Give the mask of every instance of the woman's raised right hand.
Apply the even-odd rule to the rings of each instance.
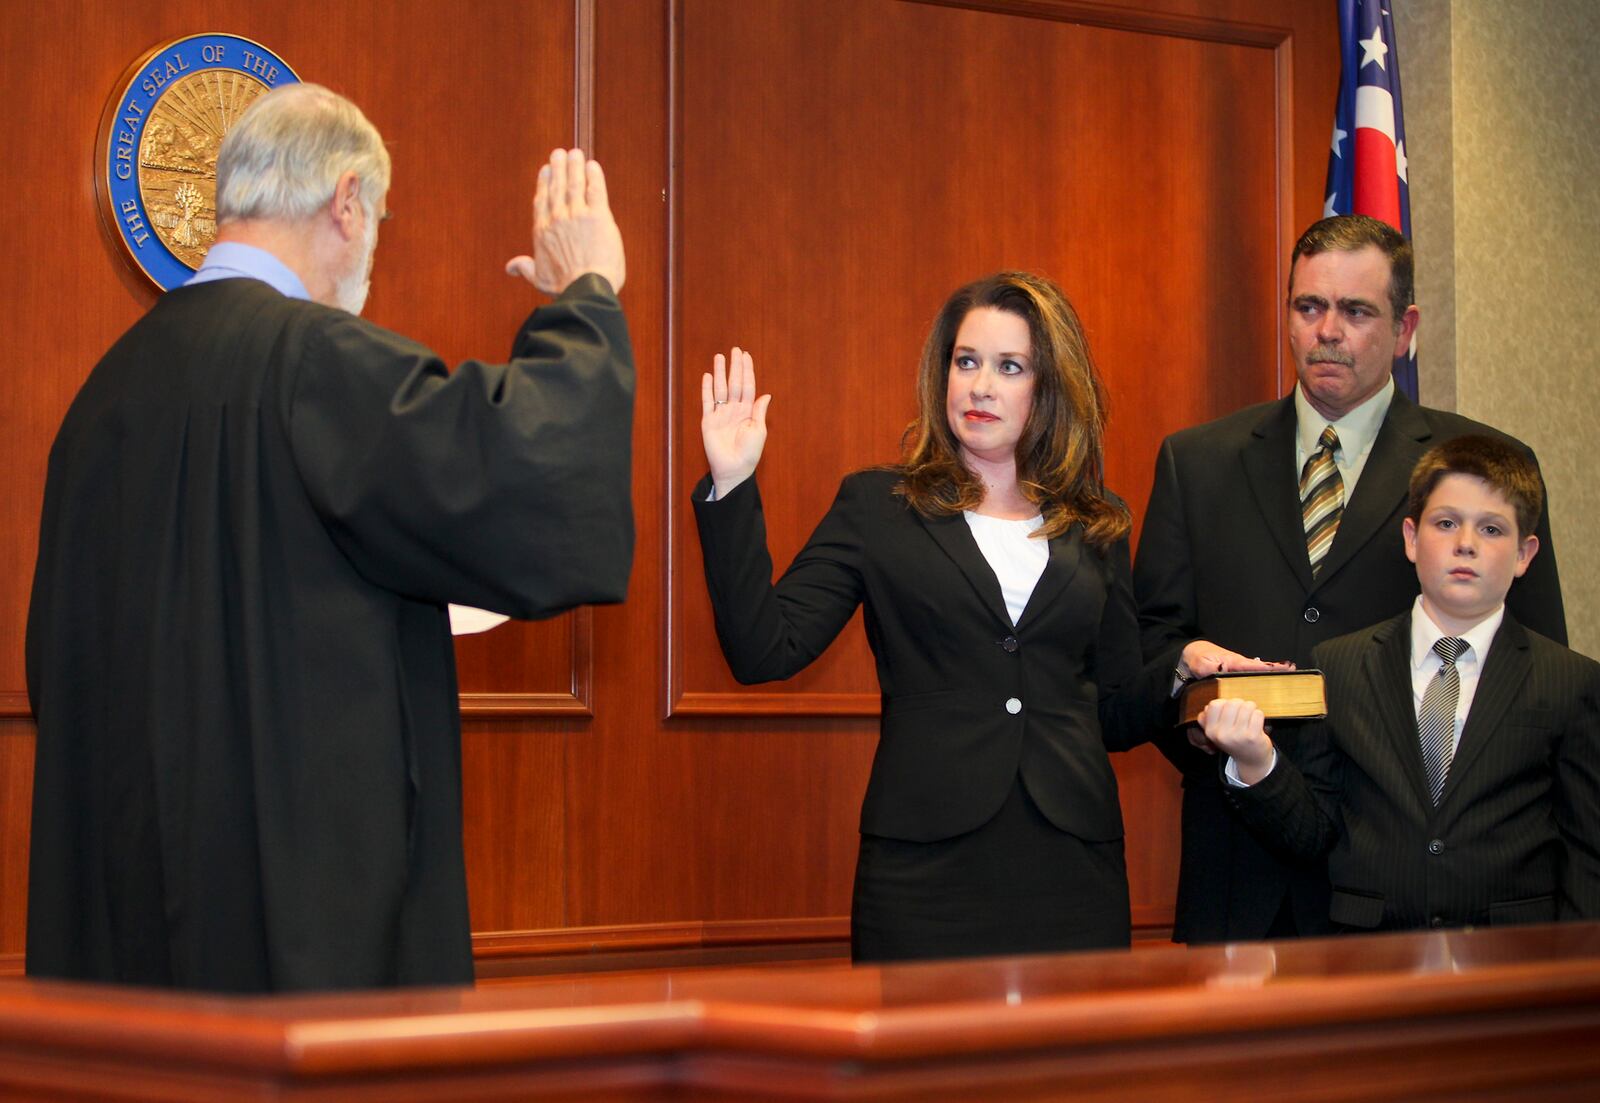
[[[712,371],[702,376],[702,437],[716,495],[719,500],[754,472],[761,457],[767,433],[766,414],[772,395],[757,396],[752,356],[735,346],[728,357],[716,354]]]

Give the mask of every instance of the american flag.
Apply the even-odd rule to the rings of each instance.
[[[1338,0],[1342,53],[1341,77],[1327,178],[1325,216],[1355,213],[1380,218],[1411,238],[1407,161],[1399,68],[1391,9],[1400,0]],[[1414,340],[1408,355],[1395,360],[1396,385],[1413,399],[1417,398],[1416,348]]]

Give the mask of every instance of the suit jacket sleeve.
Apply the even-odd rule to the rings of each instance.
[[[1565,863],[1557,915],[1563,919],[1600,919],[1600,679],[1593,664],[1583,663],[1587,676],[1574,704],[1576,717],[1565,733],[1557,753],[1555,808],[1556,825],[1565,843]]]
[[[1138,615],[1142,653],[1147,662],[1163,668],[1170,676],[1185,645],[1198,637],[1198,613],[1190,551],[1190,539],[1176,461],[1170,438],[1164,441],[1157,456],[1155,475],[1133,571],[1134,589],[1138,596]],[[1213,759],[1190,744],[1185,731],[1168,723],[1157,732],[1153,741],[1164,756],[1186,775],[1209,776],[1214,764]]]
[[[1174,664],[1183,646],[1196,638],[1197,607],[1189,549],[1190,543],[1176,463],[1170,439],[1164,441],[1158,454],[1154,481],[1145,516],[1138,557],[1134,570],[1134,584],[1140,600],[1138,612],[1142,651],[1145,657],[1169,656]]]
[[[692,493],[706,576],[721,648],[735,677],[742,685],[786,679],[812,662],[844,628],[862,598],[860,515],[863,499],[860,481],[846,478],[831,508],[782,578],[774,586],[759,488],[754,475],[733,489],[723,500],[706,502],[711,480],[706,476]]]
[[[458,602],[528,618],[549,615],[578,604],[622,600],[632,559],[631,436],[634,378],[631,348],[621,308],[604,279],[590,275],[575,282],[553,304],[533,312],[515,340],[512,363],[497,366],[469,360],[452,372],[424,347],[350,316],[325,316],[310,327],[285,414],[295,462],[314,505],[340,547],[369,582],[422,601]]]
[[[1153,732],[1169,733],[1176,720],[1176,700],[1171,696],[1172,666],[1167,656],[1160,653],[1149,664],[1142,661],[1139,621],[1133,592],[1127,538],[1122,538],[1107,550],[1107,596],[1094,651],[1094,674],[1099,693],[1099,714],[1103,741],[1108,750],[1125,750],[1149,740]]]
[[[1243,788],[1221,783],[1227,800],[1265,847],[1285,859],[1298,862],[1314,861],[1332,849],[1342,828],[1340,806],[1344,761],[1328,722],[1309,722],[1281,738],[1295,740],[1298,765],[1280,750],[1272,771],[1256,785]],[[1227,761],[1219,756],[1217,767],[1220,775]]]

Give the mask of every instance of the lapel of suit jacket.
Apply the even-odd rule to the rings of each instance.
[[[1376,626],[1373,632],[1373,646],[1365,655],[1367,673],[1372,689],[1372,705],[1365,710],[1369,715],[1376,715],[1423,809],[1432,809],[1431,795],[1422,758],[1411,677],[1411,612],[1407,613]]]
[[[963,573],[982,602],[1003,626],[1011,627],[1011,621],[997,577],[980,550],[964,517],[959,513],[944,517],[928,518],[912,511],[939,546]]]
[[[1325,585],[1363,547],[1378,534],[1407,496],[1411,471],[1432,433],[1418,407],[1397,389],[1370,451],[1359,480],[1343,512],[1332,544],[1318,574],[1317,586]]]
[[[1499,734],[1505,715],[1521,690],[1531,670],[1532,664],[1526,632],[1507,611],[1495,636],[1481,670],[1478,683],[1459,743],[1454,754],[1441,798],[1441,809],[1447,803],[1485,747]]]
[[[1040,615],[1061,592],[1079,568],[1083,553],[1082,525],[1074,524],[1062,536],[1049,540],[1049,556],[1046,567],[1029,598],[1016,625],[1019,629]]]
[[[1312,581],[1297,480],[1294,473],[1296,417],[1292,394],[1271,408],[1252,431],[1252,438],[1242,451],[1242,461],[1249,485],[1268,528],[1303,587],[1309,590]]]

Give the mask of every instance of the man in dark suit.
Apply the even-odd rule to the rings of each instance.
[[[1416,575],[1405,557],[1400,527],[1410,470],[1430,444],[1465,434],[1495,432],[1460,415],[1419,406],[1394,389],[1392,359],[1407,349],[1417,326],[1411,245],[1388,225],[1361,215],[1322,219],[1307,230],[1292,251],[1287,325],[1299,381],[1292,395],[1171,435],[1161,446],[1134,571],[1145,656],[1172,655],[1198,637],[1247,655],[1307,664],[1315,644],[1404,611],[1418,591]],[[1174,936],[1177,941],[1208,942],[1316,932],[1327,924],[1327,881],[1320,864],[1296,865],[1265,849],[1223,801],[1214,759],[1177,732],[1158,742],[1184,775],[1183,848]],[[1567,638],[1558,575],[1544,513],[1535,528],[1544,549],[1507,600],[1520,622],[1560,642]]]
[[[1410,612],[1319,646],[1312,657],[1327,679],[1329,717],[1278,738],[1294,754],[1279,759],[1252,701],[1214,700],[1200,718],[1208,738],[1227,756],[1225,792],[1246,823],[1269,846],[1293,859],[1330,854],[1331,920],[1336,929],[1369,930],[1525,923],[1600,917],[1600,665],[1522,627],[1504,605],[1504,594],[1540,549],[1530,530],[1543,499],[1537,468],[1502,440],[1467,436],[1430,448],[1413,475],[1403,536],[1422,588]]]
[[[51,452],[26,644],[29,694],[38,723],[25,963],[31,975],[240,991],[471,983],[473,975],[462,841],[457,685],[446,606],[451,601],[529,618],[624,595],[632,555],[629,447],[634,366],[616,290],[623,282],[623,250],[598,169],[561,150],[542,171],[535,193],[535,252],[510,266],[556,298],[521,326],[510,363],[445,365],[424,347],[360,319],[391,168],[381,137],[354,105],[319,86],[295,84],[264,95],[227,133],[218,160],[219,237],[192,283],[165,294],[102,358],[71,405]]]

